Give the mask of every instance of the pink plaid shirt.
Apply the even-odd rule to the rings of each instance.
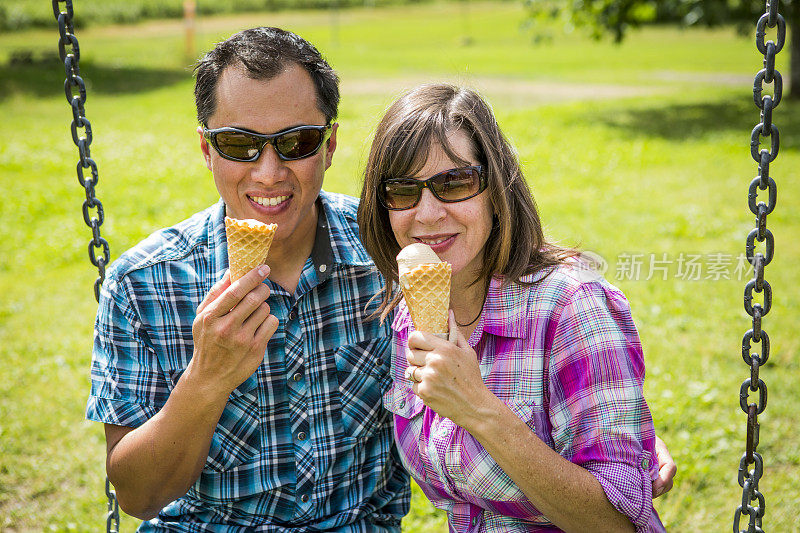
[[[493,278],[479,323],[468,341],[478,355],[481,374],[487,387],[530,427],[540,439],[564,457],[590,471],[601,484],[610,502],[635,525],[638,533],[665,531],[651,502],[651,482],[657,475],[653,421],[643,396],[644,363],[640,341],[624,294],[594,273],[567,265],[554,268],[548,277],[533,286],[510,285],[502,289],[498,278]],[[426,407],[413,391],[405,376],[407,337],[413,326],[405,302],[400,302],[391,328],[395,331],[392,361],[393,387],[384,395],[384,404],[395,416],[395,437],[404,464],[434,505],[447,511],[451,531],[501,533],[560,531],[539,512],[470,433]],[[544,277],[541,273],[523,279],[527,281]]]

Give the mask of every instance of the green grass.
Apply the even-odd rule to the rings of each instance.
[[[507,135],[515,142],[551,237],[598,252],[610,262],[607,277],[622,288],[630,299],[646,352],[648,375],[646,393],[659,431],[680,467],[674,490],[655,502],[670,531],[728,531],[742,492],[735,479],[745,440],[745,416],[738,407],[739,386],[750,373],[741,358],[741,337],[750,326],[741,304],[745,277],[736,280],[733,267],[755,218],[747,209],[747,187],[757,169],[749,154],[749,132],[759,118],[751,97],[752,76],[762,66],[751,37],[739,38],[731,28],[708,31],[655,27],[635,32],[621,46],[590,41],[579,34],[562,35],[537,48],[520,28],[525,14],[517,4],[469,4],[462,3],[341,11],[336,19],[327,11],[202,18],[198,23],[198,50],[247,25],[274,24],[295,30],[319,45],[343,79],[339,145],[325,188],[355,195],[371,131],[385,106],[401,91],[423,81],[445,79],[476,86],[489,98]],[[97,531],[104,520],[104,441],[100,425],[84,421],[94,306],[91,286],[96,275],[85,253],[90,234],[79,213],[84,194],[74,175],[77,153],[69,138],[70,111],[63,95],[63,68],[48,56],[56,47],[56,29],[0,34],[0,114],[7,125],[0,147],[1,213],[0,244],[0,531]],[[85,111],[95,133],[91,151],[101,170],[98,192],[107,216],[102,229],[115,257],[155,229],[177,222],[218,198],[197,146],[190,74],[179,21],[80,29],[81,71],[90,89]],[[763,322],[772,342],[770,361],[760,374],[769,387],[769,404],[761,418],[760,450],[766,469],[760,487],[766,498],[765,530],[799,532],[800,437],[795,427],[800,398],[797,337],[791,333],[800,312],[800,294],[792,266],[800,262],[798,201],[800,188],[793,171],[800,166],[800,104],[784,100],[773,117],[781,132],[781,151],[771,171],[778,183],[778,206],[768,220],[778,250],[766,273],[774,292],[773,309]],[[680,256],[699,255],[704,277],[716,253],[731,255],[730,279],[682,280],[677,271]],[[446,531],[443,519],[417,491],[404,530],[414,532]],[[643,254],[641,279],[622,277],[625,254]],[[669,261],[667,279],[647,278],[650,257],[659,261],[664,253]],[[7,60],[21,49],[32,52],[35,64],[9,67]],[[122,531],[132,531],[137,521],[125,517]],[[787,70],[788,53],[781,53],[778,68]]]
[[[80,0],[75,3],[75,9],[83,16],[77,20],[77,28],[83,28],[87,24],[132,23],[150,19],[167,18],[182,18],[184,14],[184,0]],[[381,6],[414,3],[426,0],[195,0],[195,9],[198,14],[205,15],[267,11],[278,11],[290,9],[311,9],[340,8],[350,6],[376,5]],[[18,31],[34,27],[49,27],[55,19],[51,2],[40,0],[15,0],[11,3],[0,5],[0,30]],[[64,0],[60,0],[60,11],[66,10]]]

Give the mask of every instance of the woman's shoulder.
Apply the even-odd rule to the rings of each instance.
[[[570,295],[584,285],[589,284],[598,284],[604,287],[614,288],[611,284],[606,281],[601,270],[597,268],[596,263],[582,256],[568,258],[562,263],[540,269],[533,273],[524,275],[517,282],[509,282],[498,276],[499,285],[503,286],[503,290],[526,295],[531,298],[539,297],[545,294],[556,296]]]
[[[492,280],[487,301],[487,306],[491,313],[503,316],[507,319],[520,319],[544,313],[557,314],[580,291],[611,294],[625,298],[619,290],[607,281],[593,263],[583,257],[569,258],[564,263],[547,267],[523,276],[517,281],[510,281],[496,275]]]

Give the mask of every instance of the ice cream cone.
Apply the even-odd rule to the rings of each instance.
[[[415,329],[447,337],[448,329],[448,312],[450,297],[450,281],[452,268],[450,264],[445,262],[421,264],[400,276],[400,283]]]
[[[225,220],[228,248],[228,253],[231,282],[236,281],[254,268],[264,263],[277,228],[277,224],[265,224],[252,219],[242,220],[234,219],[226,216]]]

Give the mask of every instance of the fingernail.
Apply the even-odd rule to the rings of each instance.
[[[259,274],[262,276],[266,276],[269,272],[269,267],[266,265],[261,265],[258,270]]]

